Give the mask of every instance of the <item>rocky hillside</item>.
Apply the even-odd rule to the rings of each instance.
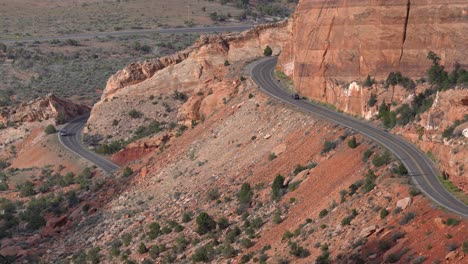
[[[393,131],[409,139],[431,155],[438,164],[445,178],[453,182],[462,193],[468,194],[468,177],[464,170],[468,153],[467,138],[460,133],[468,126],[465,116],[468,112],[468,99],[466,69],[468,65],[467,55],[468,45],[464,36],[468,31],[468,5],[462,1],[330,1],[315,1],[301,0],[292,19],[292,30],[291,35],[280,56],[278,68],[292,79],[296,91],[307,98],[330,104],[340,110],[370,120],[379,118],[388,129],[399,126]],[[458,133],[445,134],[447,129]]]
[[[15,107],[5,107],[0,114],[0,122],[6,125],[8,123],[14,123],[33,122],[51,119],[55,119],[57,123],[64,123],[78,116],[84,115],[90,111],[90,108],[87,106],[76,104],[68,100],[59,98],[53,94],[50,94],[44,97],[32,100],[28,102]]]
[[[190,124],[192,120],[197,121],[207,117],[226,102],[230,100],[230,81],[238,82],[241,76],[230,76],[229,83],[223,78],[229,71],[229,67],[224,66],[238,62],[251,60],[262,55],[266,46],[270,45],[275,54],[279,53],[284,42],[288,36],[289,26],[287,21],[282,23],[263,26],[241,33],[203,36],[191,47],[174,55],[149,61],[134,63],[121,70],[109,79],[100,102],[93,107],[87,126],[87,134],[112,135],[114,140],[123,139],[128,139],[136,129],[148,119],[169,123],[176,118],[178,122]],[[132,109],[141,113],[141,118],[136,118],[128,114]],[[123,124],[126,130],[122,130],[119,124]],[[182,106],[180,111],[173,111]]]

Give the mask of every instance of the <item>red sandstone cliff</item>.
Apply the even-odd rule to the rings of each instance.
[[[297,90],[307,97],[332,103],[349,113],[365,115],[369,109],[364,108],[370,93],[359,86],[348,84],[353,81],[362,82],[369,74],[379,81],[386,78],[391,71],[399,71],[410,77],[417,78],[424,76],[431,63],[425,58],[431,49],[442,58],[442,63],[450,70],[457,62],[466,69],[468,65],[468,42],[466,38],[468,31],[468,5],[466,1],[450,0],[443,1],[413,0],[372,1],[342,0],[331,1],[301,0],[293,18],[293,27],[291,39],[286,45],[280,57],[279,68],[293,78]]]

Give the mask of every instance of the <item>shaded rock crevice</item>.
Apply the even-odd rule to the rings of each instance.
[[[402,41],[401,49],[400,54],[399,61],[400,63],[403,55],[404,49],[404,45],[406,40],[407,34],[407,30],[409,19],[410,12],[411,6],[411,0],[407,0],[406,9],[406,14],[404,26],[403,30]]]

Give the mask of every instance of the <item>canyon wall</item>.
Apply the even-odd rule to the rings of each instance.
[[[280,57],[279,68],[293,78],[297,91],[310,98],[331,103],[348,113],[368,116],[372,109],[367,109],[366,103],[370,95],[370,89],[363,89],[360,85],[369,74],[378,81],[385,79],[391,71],[400,71],[405,75],[415,79],[425,76],[431,62],[426,58],[428,51],[432,50],[441,57],[441,62],[449,71],[457,62],[466,69],[468,65],[468,43],[467,39],[468,27],[468,2],[460,0],[433,1],[429,0],[393,0],[389,1],[377,0],[360,1],[354,0],[337,0],[331,1],[301,0],[293,17],[292,37],[285,47]],[[373,93],[384,94],[393,98],[394,91],[375,91]]]

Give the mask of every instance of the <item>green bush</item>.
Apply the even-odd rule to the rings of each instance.
[[[243,206],[249,206],[249,208],[252,201],[253,196],[253,192],[249,183],[244,183],[242,185],[238,195],[240,205]]]
[[[375,154],[372,160],[372,164],[377,167],[379,167],[388,164],[391,160],[392,158],[390,152],[387,151],[387,149],[384,153],[380,154]]]
[[[117,152],[124,148],[124,143],[121,141],[112,141],[111,143],[107,144],[101,144],[96,150],[97,153],[104,154],[112,154]]]
[[[335,141],[330,141],[326,140],[324,143],[323,150],[322,148],[322,153],[326,153],[336,148],[337,144]]]
[[[212,258],[215,252],[211,243],[208,244],[203,246],[202,246],[196,249],[194,253],[191,257],[192,261],[197,262],[209,262]]]
[[[122,235],[121,238],[122,241],[125,246],[129,246],[132,240],[132,235],[128,233],[126,233]]]
[[[383,219],[389,214],[388,210],[387,210],[384,208],[383,207],[380,211],[380,218]]]
[[[363,84],[364,87],[372,87],[372,85],[376,83],[374,78],[370,78],[372,77],[369,75],[367,75],[367,77]]]
[[[446,222],[444,223],[449,226],[454,226],[458,225],[461,221],[457,219],[452,218],[448,218]]]
[[[122,177],[125,178],[126,178],[132,175],[133,174],[133,170],[130,167],[126,166],[123,172]]]
[[[158,237],[161,232],[161,228],[159,224],[160,223],[154,222],[150,224],[149,227],[148,237],[151,239],[156,239],[154,238]]]
[[[404,164],[403,163],[399,163],[398,167],[397,168],[397,172],[398,174],[403,176],[404,175],[408,175],[408,171]]]
[[[271,56],[273,52],[270,46],[267,45],[265,49],[264,50],[264,56]]]
[[[378,243],[378,248],[380,252],[385,252],[391,248],[392,246],[392,245],[389,241],[385,240],[380,240]]]
[[[139,245],[138,249],[138,253],[141,254],[147,253],[148,251],[148,250],[146,246],[142,241]]]
[[[191,221],[192,218],[191,213],[185,212],[187,213],[184,213],[182,217],[182,221],[183,223],[187,223],[187,222]]]
[[[218,225],[219,229],[223,230],[227,228],[227,226],[228,228],[230,224],[227,218],[223,217],[218,220]]]
[[[244,248],[249,248],[253,246],[254,244],[251,240],[247,238],[243,238],[242,240],[241,238],[240,245]]]
[[[282,213],[280,209],[278,208],[275,212],[275,213],[273,217],[273,222],[276,224],[280,224],[282,221],[281,213],[282,215]]]
[[[405,225],[409,223],[410,221],[416,217],[416,213],[412,212],[409,212],[405,213],[400,221],[400,224]]]
[[[212,201],[217,200],[220,196],[221,195],[218,189],[216,188],[211,188],[207,193],[207,198]]]
[[[321,218],[322,218],[328,214],[328,210],[326,209],[324,209],[320,211],[319,216]]]
[[[300,246],[295,242],[294,242],[290,244],[290,254],[296,257],[303,258],[305,258],[309,256],[310,254],[310,252],[306,249]]]
[[[362,160],[364,162],[366,162],[372,154],[373,153],[372,150],[369,149],[367,150],[363,153],[363,157]]]
[[[276,154],[272,152],[271,154],[270,152],[268,159],[271,161],[275,159],[276,158],[277,158]]]
[[[374,189],[375,185],[376,176],[373,171],[369,169],[368,172],[365,177],[365,181],[364,186],[363,188],[365,193],[369,192]]]
[[[51,124],[50,124],[45,128],[44,132],[47,134],[53,134],[57,132],[56,127]]]
[[[229,66],[230,64],[231,63],[227,60],[224,61],[224,66]]]
[[[197,233],[199,233],[201,235],[205,234],[211,231],[212,230],[216,229],[216,223],[206,212],[202,212],[197,216],[196,220],[197,226],[198,224]]]
[[[28,181],[27,181],[22,184],[19,184],[17,187],[21,196],[25,197],[26,196],[31,196],[37,193],[35,192],[34,188],[34,184],[32,182]]]
[[[284,177],[278,174],[275,178],[272,185],[272,199],[275,200],[280,200],[283,194],[284,194],[284,190],[285,190],[283,185],[284,181]]]
[[[159,256],[161,252],[160,247],[157,245],[153,245],[149,250],[148,252],[150,256],[153,260],[156,260]]]
[[[143,115],[144,114],[134,109],[133,109],[128,112],[128,113],[130,117],[137,119],[137,118],[141,118]]]
[[[355,148],[359,145],[358,144],[355,137],[354,136],[348,141],[348,145],[349,147],[354,149]]]

